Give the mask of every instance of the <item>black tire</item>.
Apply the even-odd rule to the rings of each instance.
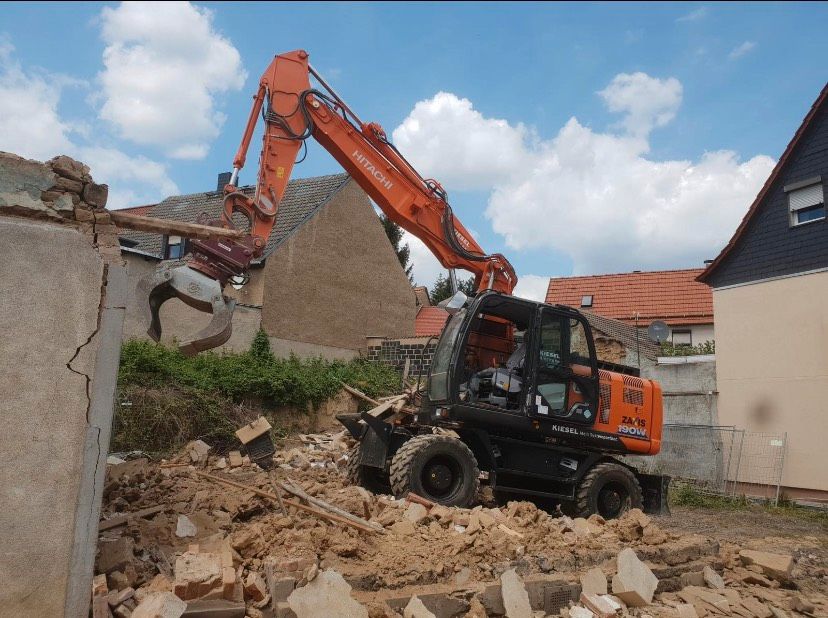
[[[393,457],[390,470],[391,484],[395,496],[402,497],[411,492],[434,502],[449,506],[468,506],[475,500],[479,487],[479,468],[473,453],[466,444],[454,437],[443,435],[430,434],[416,436],[404,443]]]
[[[348,453],[348,459],[345,469],[346,476],[350,484],[360,486],[376,494],[391,494],[391,486],[388,473],[383,470],[369,466],[364,466],[359,464],[360,458],[360,449],[361,443],[357,443]]]
[[[596,465],[587,472],[578,487],[572,511],[575,516],[588,517],[592,514],[597,513],[605,519],[617,518],[630,509],[642,507],[642,490],[633,472],[628,468],[616,463],[604,462]]]

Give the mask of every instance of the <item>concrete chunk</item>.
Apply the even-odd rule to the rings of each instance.
[[[313,581],[301,588],[296,589],[288,598],[287,602],[291,610],[296,614],[297,618],[320,618],[324,616],[335,616],[339,618],[368,618],[368,610],[362,605],[351,597],[351,587],[338,572],[328,569],[319,574]]]
[[[793,556],[750,550],[740,550],[739,556],[743,564],[747,565],[756,565],[761,568],[764,574],[779,580],[789,580],[793,566]]]
[[[248,575],[244,588],[245,596],[254,600],[255,601],[262,601],[268,593],[266,584],[260,573],[253,572]]]
[[[631,548],[627,548],[618,553],[617,564],[617,574],[612,578],[612,592],[628,605],[638,607],[647,605],[651,602],[659,580],[644,563],[639,560],[635,552]]]
[[[413,595],[404,610],[403,615],[404,618],[436,618],[435,614],[428,610],[419,598],[415,595]]]
[[[594,616],[593,612],[586,608],[579,606],[574,606],[569,609],[569,618],[593,618]]]
[[[529,599],[529,596],[522,580],[517,574],[515,569],[510,569],[501,574],[501,591],[506,618],[532,618],[533,614]]]
[[[187,608],[187,604],[175,595],[169,592],[152,593],[144,599],[135,609],[130,618],[180,618]]]
[[[580,581],[583,593],[594,594],[602,595],[608,593],[608,585],[606,576],[600,568],[592,568],[580,577]]]
[[[115,540],[103,540],[99,542],[98,547],[99,551],[96,566],[96,570],[102,573],[110,573],[116,570],[121,570],[133,560],[133,549],[134,543],[131,537],[122,537]]]

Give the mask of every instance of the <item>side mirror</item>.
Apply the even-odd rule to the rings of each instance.
[[[452,297],[438,303],[438,306],[442,306],[450,314],[455,314],[466,305],[468,298],[463,292],[458,290]]]

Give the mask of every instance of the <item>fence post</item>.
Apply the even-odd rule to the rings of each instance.
[[[782,451],[779,466],[777,478],[777,483],[775,501],[773,506],[778,507],[779,498],[780,492],[781,481],[783,476],[784,470],[784,464],[786,452],[787,438],[787,432],[784,432],[782,440]]]

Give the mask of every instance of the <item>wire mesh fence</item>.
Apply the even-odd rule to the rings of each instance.
[[[646,472],[670,475],[675,480],[691,483],[699,491],[720,495],[734,497],[742,495],[770,499],[774,504],[778,503],[784,466],[787,435],[749,431],[731,426],[687,425],[667,424],[663,428],[661,452],[655,457],[641,458],[635,465]]]

